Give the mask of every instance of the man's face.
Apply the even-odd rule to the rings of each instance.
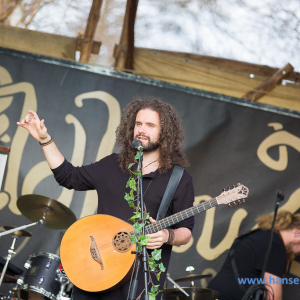
[[[144,152],[150,152],[155,150],[159,148],[159,144],[158,142],[160,134],[160,119],[158,113],[150,109],[143,109],[138,112],[136,118],[134,132],[134,139],[138,139],[143,143]]]

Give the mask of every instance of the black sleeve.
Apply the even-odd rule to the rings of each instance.
[[[279,236],[275,233],[274,233],[272,245],[267,265],[266,270],[269,273],[279,277],[283,277],[286,268],[287,262],[287,256],[285,247]],[[261,271],[263,267],[264,262],[269,241],[270,235],[269,233],[268,237],[261,241],[261,245],[257,248],[256,253],[257,260],[256,261],[256,266],[257,270]]]
[[[71,163],[64,159],[64,162],[58,167],[52,170],[54,177],[59,184],[60,185],[66,188],[81,191],[91,190],[95,188],[95,181],[99,175],[97,171],[99,168],[101,163],[100,161],[92,164],[80,167],[74,167]]]

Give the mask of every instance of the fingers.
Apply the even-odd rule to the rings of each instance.
[[[36,112],[32,111],[33,110],[28,110],[28,112],[33,118],[34,119],[39,119],[39,118]]]
[[[151,223],[155,223],[157,221],[151,217],[149,217],[150,224]]]

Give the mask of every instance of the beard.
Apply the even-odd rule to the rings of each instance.
[[[150,138],[145,136],[142,136],[148,139],[148,144],[144,146],[143,144],[143,152],[150,153],[148,152],[152,152],[158,149],[160,145],[161,144],[157,141],[158,142],[151,142]],[[137,136],[134,138],[137,139]],[[140,134],[139,136],[141,136]]]

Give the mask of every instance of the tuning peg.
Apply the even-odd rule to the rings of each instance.
[[[237,205],[236,202],[233,202],[233,206],[236,206]]]
[[[238,200],[238,204],[241,204],[242,203],[241,200]]]
[[[231,208],[233,206],[230,204],[228,204],[228,207]]]
[[[230,187],[228,185],[227,190],[230,190]]]
[[[235,187],[235,185],[232,185],[233,190]]]
[[[225,191],[227,189],[224,188],[221,190]]]
[[[240,186],[240,183],[237,183],[237,186]]]

